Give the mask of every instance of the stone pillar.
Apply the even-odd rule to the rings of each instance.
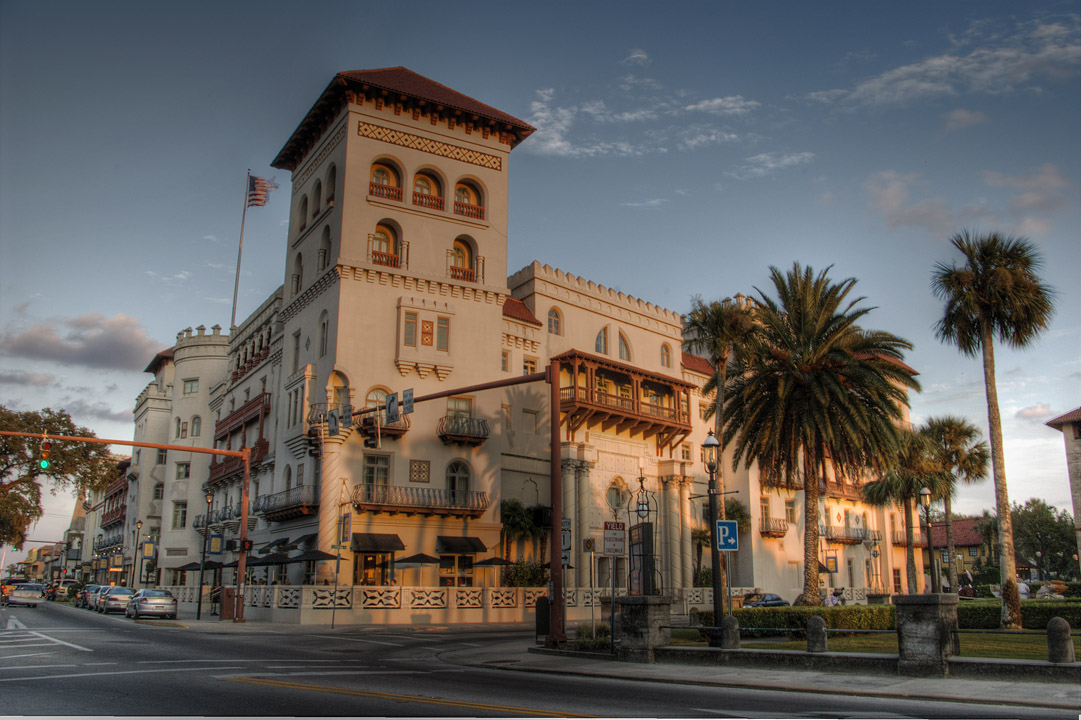
[[[650,663],[654,662],[654,648],[669,645],[671,641],[671,630],[665,626],[670,625],[670,612],[671,598],[666,596],[629,596],[616,598],[619,609],[619,618],[621,642],[617,650],[617,659],[621,661]]]
[[[339,521],[339,512],[351,512],[350,506],[352,485],[348,478],[342,476],[340,459],[342,440],[339,436],[323,439],[319,476],[311,481],[318,483],[319,500],[318,549],[333,554],[338,553],[332,546],[338,543]],[[344,570],[338,578],[338,586],[351,586],[353,581],[351,568],[353,567],[350,550],[342,550],[343,561],[341,565]],[[324,580],[334,585],[334,573],[335,563],[316,563],[316,583],[321,585]],[[345,507],[341,508],[341,503],[346,503]]]
[[[1047,637],[1050,663],[1076,663],[1076,650],[1071,635],[1071,627],[1068,621],[1061,617],[1054,617],[1048,622],[1047,631]]]
[[[895,606],[899,648],[898,671],[903,676],[948,677],[949,671],[948,658],[958,650],[955,638],[951,631],[958,629],[957,613],[958,595],[953,594],[894,595],[892,599]]]
[[[720,648],[725,649],[736,650],[740,648],[740,636],[738,620],[732,615],[726,615],[719,624],[720,630]]]
[[[693,477],[681,476],[679,486],[679,493],[680,511],[682,526],[680,551],[682,566],[682,575],[681,580],[683,588],[688,589],[692,588],[694,584],[693,574],[694,570],[694,553],[692,537],[693,515],[690,499],[690,491],[693,484]]]
[[[680,517],[678,503],[678,478],[674,476],[661,477],[663,518],[662,523],[664,541],[663,546],[662,575],[663,593],[675,597],[681,575],[680,553],[679,549],[680,539]]]
[[[571,527],[574,528],[577,516],[576,499],[576,488],[574,482],[576,464],[575,453],[575,445],[568,443],[564,443],[562,449],[561,471],[562,475],[562,516],[571,520]],[[551,531],[551,563],[561,563],[562,527],[553,527]],[[572,582],[565,571],[563,581],[564,589],[576,586],[577,582]],[[573,551],[573,545],[576,540],[572,529],[572,550],[570,556],[572,560],[571,564],[577,566],[575,555]]]
[[[807,626],[807,651],[811,653],[819,653],[828,651],[828,644],[826,626],[824,619],[820,615],[816,615],[809,618]]]
[[[590,470],[593,464],[585,460],[580,459],[575,462],[574,472],[577,497],[576,506],[576,522],[572,535],[573,551],[570,557],[575,558],[574,566],[576,566],[575,577],[577,581],[575,586],[579,588],[588,588],[590,581],[590,553],[583,551],[583,541],[591,536],[590,527],[590,520],[592,505],[590,482]],[[584,599],[579,603],[584,606]]]

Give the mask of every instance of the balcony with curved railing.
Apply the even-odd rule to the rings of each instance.
[[[861,528],[857,528],[845,526],[839,526],[825,525],[820,527],[820,537],[839,544],[850,544],[852,545],[862,543],[866,537],[865,531]]]
[[[764,517],[760,519],[760,534],[765,537],[782,538],[787,534],[789,524],[785,518],[774,518]]]
[[[488,424],[485,419],[459,415],[443,416],[438,422],[437,434],[445,445],[454,444],[468,446],[480,446],[489,436],[490,432]]]
[[[302,485],[276,493],[261,496],[257,498],[254,509],[257,514],[261,514],[267,521],[282,521],[317,514],[320,502],[320,493],[317,485]]]
[[[232,477],[243,473],[244,465],[243,458],[230,456],[210,465],[207,484],[212,486],[220,483]],[[266,439],[261,439],[251,446],[250,461],[250,467],[254,468],[263,462],[270,450],[269,443]]]
[[[369,194],[373,197],[401,202],[403,195],[403,188],[382,183],[370,182],[369,189]]]
[[[442,489],[385,485],[362,484],[354,488],[351,498],[353,506],[360,512],[395,514],[467,517],[475,518],[481,516],[489,506],[489,501],[486,493],[478,491],[462,491]]]

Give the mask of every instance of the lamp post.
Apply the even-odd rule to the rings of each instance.
[[[1042,551],[1036,550],[1037,566],[1037,580],[1042,582],[1043,578],[1042,567],[1042,557],[1043,555]]]
[[[143,545],[141,531],[142,524],[140,520],[137,524],[137,528],[139,531],[139,540],[137,544],[137,550],[139,557],[139,569],[138,584],[145,584],[143,570],[144,554],[145,556]],[[133,559],[133,567],[134,565],[134,557]]]
[[[630,527],[631,561],[630,584],[627,592],[637,595],[653,595],[657,589],[655,572],[654,532],[655,528],[652,516],[657,511],[650,499],[651,493],[644,488],[645,476],[639,476],[639,489],[628,503],[628,516],[631,521],[637,520],[637,524]]]
[[[141,520],[137,520],[135,529],[133,532],[133,552],[132,559],[131,582],[129,583],[129,587],[135,588],[136,558],[139,533],[141,532],[142,522]]]
[[[931,534],[930,507],[931,505],[931,491],[925,487],[920,490],[920,501],[924,509],[926,532],[925,536],[930,560],[930,576],[932,588],[932,592],[936,594],[940,592],[938,580],[935,565],[935,560],[934,549]]]
[[[207,505],[204,528],[204,539],[200,567],[199,584],[197,604],[197,620],[201,620],[201,611],[204,582],[204,573],[206,561],[207,546],[209,534],[209,518],[211,506],[214,497],[211,491],[207,490],[204,497]]]
[[[713,597],[714,626],[718,627],[724,613],[723,600],[720,551],[718,544],[718,491],[716,477],[720,444],[711,429],[702,445],[705,463],[709,476],[708,494],[709,500],[711,566]],[[721,646],[721,636],[719,632],[710,632],[710,646]]]

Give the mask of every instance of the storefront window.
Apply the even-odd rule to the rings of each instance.
[[[447,587],[460,586],[473,586],[473,555],[440,555],[439,578],[440,586]]]
[[[358,553],[354,559],[354,585],[380,586],[393,584],[392,579],[392,553]]]

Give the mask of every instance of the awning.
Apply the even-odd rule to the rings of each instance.
[[[288,556],[283,553],[272,553],[255,560],[250,563],[251,566],[264,566],[288,563]]]
[[[262,555],[271,552],[274,548],[288,544],[288,538],[279,538],[271,541],[259,548],[257,552]]]
[[[352,552],[390,552],[404,550],[405,546],[397,534],[353,533],[351,548]]]
[[[337,559],[335,555],[319,550],[310,550],[291,558],[286,562],[293,563],[298,562],[319,561],[332,560]]]
[[[437,536],[438,545],[441,552],[456,554],[472,554],[486,551],[486,546],[479,538],[474,537]]]
[[[317,538],[318,533],[309,533],[298,538],[291,543],[283,544],[282,547],[283,550],[290,550],[297,549],[309,542]]]

